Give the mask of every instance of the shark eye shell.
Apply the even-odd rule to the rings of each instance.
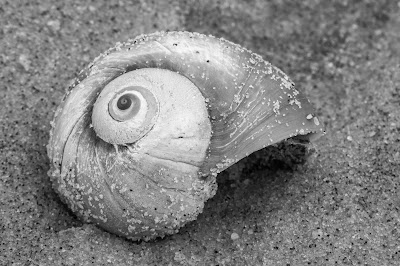
[[[141,36],[118,45],[97,58],[82,73],[68,92],[55,114],[47,148],[51,164],[50,176],[59,195],[79,217],[85,221],[92,222],[110,232],[135,240],[147,240],[175,233],[188,222],[194,220],[204,207],[204,202],[216,193],[216,178],[219,173],[241,159],[256,151],[289,138],[295,137],[309,142],[322,135],[324,130],[309,101],[295,86],[286,74],[247,49],[222,39],[189,32],[161,32]]]

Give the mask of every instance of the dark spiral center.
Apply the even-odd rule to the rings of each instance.
[[[125,110],[131,107],[132,103],[132,101],[131,97],[128,96],[130,95],[124,95],[120,97],[117,102],[117,108],[121,110]]]
[[[126,121],[136,116],[140,110],[141,106],[141,101],[135,93],[134,88],[130,88],[122,92],[124,94],[119,94],[115,95],[113,99],[109,103],[108,109],[110,114],[114,120],[119,121]]]

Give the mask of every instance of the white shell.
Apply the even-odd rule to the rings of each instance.
[[[255,151],[288,138],[300,135],[305,139],[311,140],[323,133],[323,127],[314,114],[314,110],[309,102],[282,71],[265,61],[258,55],[228,41],[198,34],[183,32],[170,32],[140,36],[123,44],[119,44],[96,59],[78,78],[65,97],[55,115],[48,151],[52,164],[50,172],[56,190],[75,213],[83,219],[95,223],[111,232],[133,239],[150,239],[175,232],[186,223],[194,219],[203,208],[204,202],[215,194],[217,174],[239,160]],[[108,110],[113,100],[127,89],[133,87],[144,88],[134,92],[141,104],[139,110],[132,119],[115,120]]]

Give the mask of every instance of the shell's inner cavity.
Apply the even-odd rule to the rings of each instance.
[[[125,89],[121,92],[115,95],[113,99],[109,103],[108,109],[110,114],[114,120],[122,122],[131,119],[137,115],[140,109],[141,105],[141,101],[137,94],[141,93],[138,91],[139,87],[130,87]]]

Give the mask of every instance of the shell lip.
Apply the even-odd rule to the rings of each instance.
[[[294,141],[294,142],[302,144],[306,144],[314,142],[319,139],[327,133],[323,130],[320,131],[322,132],[313,131],[315,132],[310,132],[304,135],[300,135],[300,134],[287,139],[288,140]]]

